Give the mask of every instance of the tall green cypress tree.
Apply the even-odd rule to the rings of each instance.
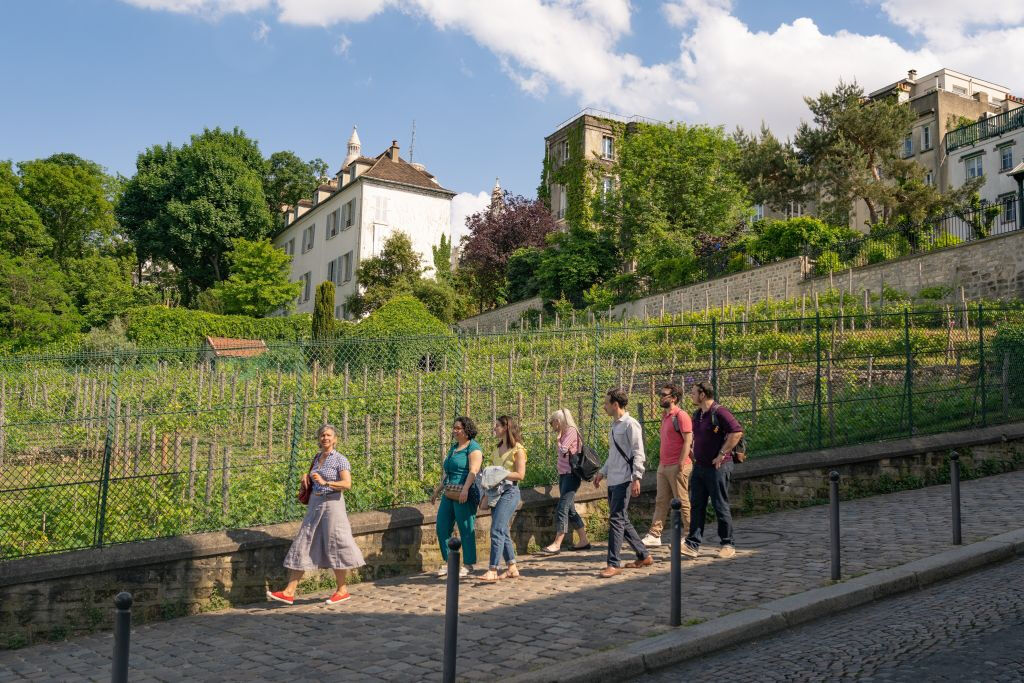
[[[332,335],[334,324],[334,307],[335,285],[329,281],[324,281],[316,288],[315,303],[312,321],[312,336],[314,340],[322,340],[329,339]]]

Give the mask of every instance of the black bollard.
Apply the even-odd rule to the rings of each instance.
[[[839,511],[839,482],[840,476],[837,471],[831,471],[829,475],[830,487],[830,526],[831,548],[831,579],[835,581],[839,580],[841,575],[840,566]]]
[[[114,630],[114,644],[111,683],[126,683],[128,679],[129,648],[131,625],[131,607],[133,603],[133,596],[127,592],[121,592],[115,597],[114,602],[116,608]]]
[[[460,554],[461,544],[460,539],[453,537],[448,539],[447,544],[449,548],[445,621],[443,662],[443,683],[454,683],[456,679],[456,665],[457,643],[459,589]]]
[[[952,504],[952,544],[957,545],[962,544],[961,527],[960,492],[960,475],[959,454],[953,450],[950,455],[951,500]]]
[[[671,523],[672,527],[671,536],[671,603],[670,626],[677,627],[681,625],[681,545],[682,539],[681,516],[681,500],[674,497],[671,503]]]

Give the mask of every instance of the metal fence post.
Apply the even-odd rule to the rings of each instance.
[[[905,348],[905,387],[908,415],[908,436],[912,437],[914,433],[913,400],[913,363],[909,333],[910,325],[909,309],[904,309],[904,316],[905,332],[904,336]]]
[[[114,643],[111,677],[112,683],[126,683],[128,679],[129,652],[131,625],[131,609],[133,602],[132,594],[125,592],[120,592],[114,599],[115,608]]]
[[[815,399],[815,413],[813,421],[815,423],[816,441],[816,448],[822,449],[822,400],[821,383],[822,379],[821,356],[821,321],[820,312],[816,310],[815,314],[816,376],[814,401]]]
[[[960,470],[959,455],[956,451],[950,452],[950,474],[951,494],[952,516],[952,543],[955,545],[962,545],[961,525],[960,492]]]
[[[677,627],[681,625],[681,544],[682,540],[681,515],[681,501],[676,497],[671,502],[671,523],[672,527],[671,534],[671,600],[670,626]]]
[[[831,556],[831,580],[838,581],[841,575],[840,566],[839,510],[839,482],[840,476],[838,472],[833,470],[829,473],[830,491],[830,534]]]
[[[456,679],[456,668],[458,615],[460,558],[461,540],[455,537],[448,538],[447,545],[449,550],[445,617],[443,663],[443,675],[442,679],[444,683],[454,683]]]
[[[96,520],[95,547],[102,547],[104,542],[105,523],[111,464],[114,446],[113,442],[116,418],[114,412],[118,397],[121,355],[115,352],[114,357],[113,375],[109,392],[104,449]]]
[[[985,346],[984,331],[984,311],[983,304],[979,302],[978,309],[979,356],[979,374],[981,405],[982,427],[987,426],[987,403],[986,372]]]
[[[711,319],[711,348],[712,354],[711,381],[711,385],[716,397],[718,397],[717,385],[718,371],[717,327],[716,320],[713,316]]]

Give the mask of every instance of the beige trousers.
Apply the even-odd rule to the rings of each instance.
[[[677,498],[681,499],[681,514],[683,537],[689,532],[690,516],[689,482],[693,467],[692,463],[688,462],[684,465],[660,465],[657,474],[657,490],[654,515],[649,533],[655,536],[661,536],[665,519],[669,512],[672,498]]]

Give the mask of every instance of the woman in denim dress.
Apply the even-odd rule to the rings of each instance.
[[[292,605],[299,581],[306,571],[329,568],[334,571],[338,589],[325,603],[329,605],[345,602],[351,598],[346,588],[347,571],[365,565],[364,559],[354,539],[347,515],[343,492],[351,488],[351,468],[347,458],[336,451],[337,431],[333,425],[326,425],[320,428],[318,435],[321,450],[314,459],[307,475],[311,490],[307,511],[299,530],[284,560],[284,565],[288,570],[288,585],[281,591],[267,591],[268,599]]]

